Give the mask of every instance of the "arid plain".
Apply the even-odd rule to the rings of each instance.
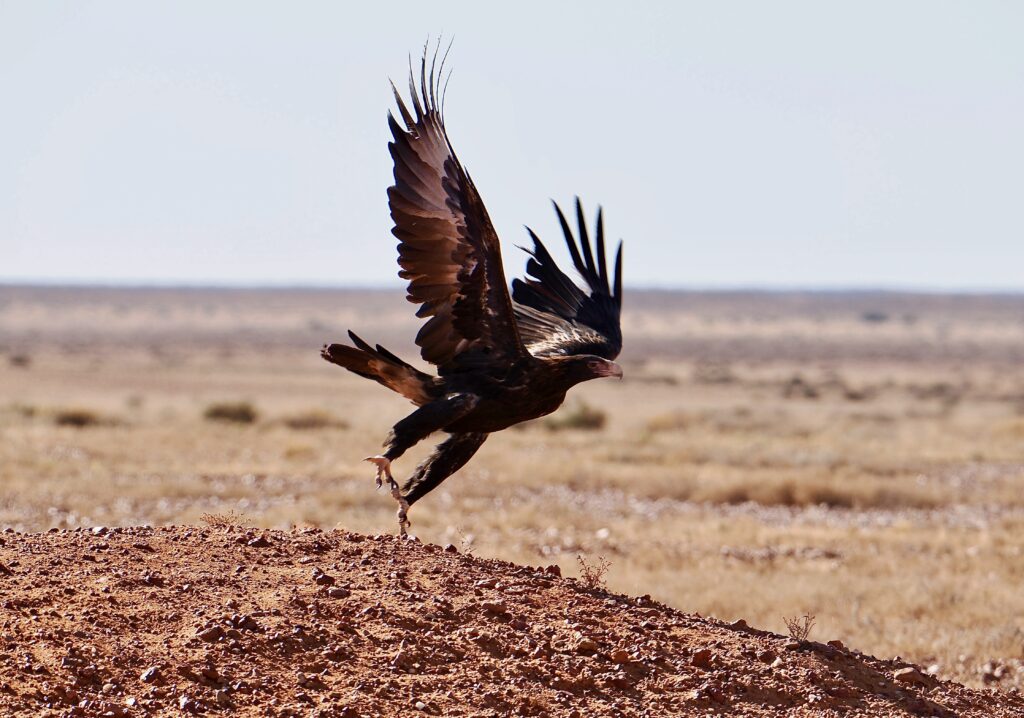
[[[564,409],[544,420],[493,436],[465,469],[412,508],[412,532],[423,540],[525,564],[559,563],[567,574],[605,558],[609,589],[652,596],[677,608],[781,631],[786,617],[815,616],[811,639],[838,639],[881,657],[902,656],[969,685],[1024,688],[1024,296],[955,296],[870,293],[692,293],[647,291],[627,295],[623,381],[601,380],[576,388]],[[36,531],[71,526],[201,523],[215,515],[257,527],[317,526],[373,533],[395,532],[394,501],[373,488],[373,470],[360,459],[376,451],[391,425],[412,408],[404,399],[319,359],[321,343],[342,340],[348,327],[413,361],[416,321],[399,288],[389,291],[46,288],[0,286],[0,528]],[[439,436],[397,462],[397,475],[406,475]]]

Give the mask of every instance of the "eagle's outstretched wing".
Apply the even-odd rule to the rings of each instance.
[[[504,366],[527,354],[519,335],[502,265],[499,240],[476,188],[456,156],[449,141],[438,102],[435,75],[436,53],[428,76],[425,52],[421,64],[419,89],[410,67],[411,113],[396,88],[395,94],[404,129],[389,111],[389,124],[394,140],[388,145],[394,162],[394,184],[388,191],[394,234],[398,239],[400,277],[409,280],[407,300],[421,304],[416,316],[429,318],[416,337],[423,359],[436,365],[442,375],[473,367]]]
[[[614,285],[610,284],[605,252],[602,210],[598,209],[596,225],[596,262],[592,251],[581,204],[577,197],[576,205],[579,239],[579,248],[566,219],[557,203],[553,203],[575,268],[589,289],[589,295],[560,270],[536,234],[527,227],[534,244],[527,265],[527,279],[513,279],[513,296],[520,334],[528,349],[534,356],[562,356],[578,354],[593,354],[611,360],[620,353],[622,345],[620,318],[622,298],[622,242],[618,247],[614,267]]]

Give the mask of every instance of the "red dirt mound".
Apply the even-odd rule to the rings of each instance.
[[[316,530],[271,532],[225,526],[218,528],[98,529],[40,534],[0,533],[0,714],[20,716],[132,716],[208,714],[259,716],[472,716],[871,715],[1024,716],[1024,700],[1015,695],[977,691],[938,680],[901,661],[879,660],[841,646],[807,642],[679,612],[646,599],[614,595],[545,570],[480,559],[413,541]]]

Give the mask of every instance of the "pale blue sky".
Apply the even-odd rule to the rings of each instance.
[[[387,78],[404,81],[407,53],[417,53],[427,35],[455,35],[446,113],[453,144],[475,179],[503,240],[509,274],[522,272],[523,223],[558,242],[548,198],[605,204],[608,232],[627,241],[626,282],[636,285],[1024,289],[1024,3],[1017,2],[663,2],[417,3],[0,2],[0,280],[345,284],[395,282],[396,265],[385,191],[391,180],[385,114],[391,103]]]

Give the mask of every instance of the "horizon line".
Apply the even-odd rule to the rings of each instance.
[[[0,288],[18,288],[160,290],[316,291],[349,290],[374,291],[394,291],[397,284],[405,285],[402,280],[369,282],[326,282],[262,280],[244,281],[222,280],[84,279],[8,278],[0,277]],[[630,286],[631,291],[644,292],[713,293],[747,293],[782,294],[786,293],[841,294],[880,294],[992,296],[1024,296],[1024,287],[979,286],[949,287],[906,284],[857,284],[819,285],[754,283],[727,285],[692,285],[648,283]]]

